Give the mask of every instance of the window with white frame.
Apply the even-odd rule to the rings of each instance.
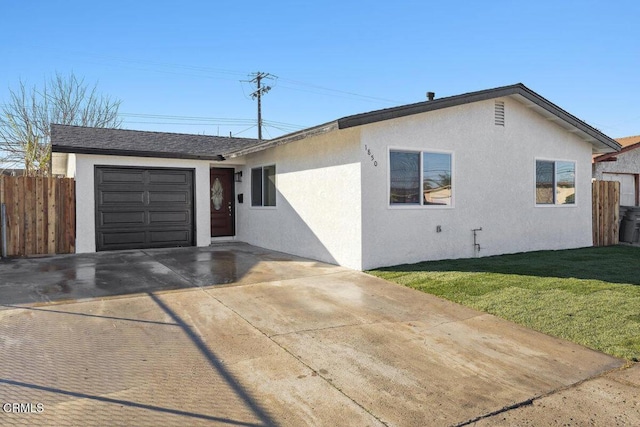
[[[391,150],[389,154],[390,163],[390,205],[452,206],[452,154],[448,153],[421,151]]]
[[[276,169],[275,165],[251,168],[251,205],[255,207],[266,206],[276,206],[276,188],[275,181]]]
[[[569,161],[536,160],[536,204],[541,205],[560,205],[575,204],[575,194],[576,190],[575,183],[575,162]]]

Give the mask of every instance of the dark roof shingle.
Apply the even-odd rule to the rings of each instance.
[[[132,156],[214,160],[223,160],[228,153],[247,148],[259,143],[258,139],[239,138],[186,134],[103,128],[97,128],[52,124],[51,131],[52,151],[64,153],[100,154]]]

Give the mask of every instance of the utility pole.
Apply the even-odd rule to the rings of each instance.
[[[255,72],[250,75],[254,78],[248,81],[256,84],[256,90],[252,93],[250,95],[252,99],[257,99],[257,110],[258,140],[261,141],[262,139],[262,125],[261,102],[261,97],[270,91],[271,86],[261,86],[261,81],[264,79],[273,78],[277,77],[267,73],[259,72]]]

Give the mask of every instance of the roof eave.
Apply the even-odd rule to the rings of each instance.
[[[412,104],[345,117],[337,121],[340,129],[363,125],[451,107],[508,96],[518,96],[554,116],[574,129],[584,139],[589,142],[601,152],[619,151],[622,147],[616,141],[537,94],[519,82],[518,84],[480,91]]]
[[[164,152],[139,151],[129,150],[104,149],[58,145],[52,145],[52,152],[57,153],[87,154],[94,155],[111,155],[131,157],[148,157],[163,158],[182,159],[199,160],[222,161],[226,159],[223,155],[204,155],[182,153]]]
[[[556,117],[561,121],[567,124],[575,130],[574,133],[579,134],[582,138],[593,145],[603,153],[620,151],[622,147],[618,142],[564,110],[531,90],[525,86],[520,84],[515,86],[517,87],[513,95],[519,95]]]
[[[598,156],[593,159],[594,162],[602,162],[611,161],[614,157],[632,150],[640,148],[640,142],[633,144],[622,147],[622,149],[617,152],[611,152],[603,154]]]
[[[277,138],[265,141],[261,144],[230,152],[224,154],[225,158],[234,158],[260,151],[277,146],[319,135],[335,130],[339,128],[337,120],[310,128],[284,135]]]

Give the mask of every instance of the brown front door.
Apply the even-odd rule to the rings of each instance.
[[[231,236],[235,235],[235,226],[234,179],[234,169],[224,168],[214,168],[210,170],[210,200],[211,222],[211,237],[226,236]]]

